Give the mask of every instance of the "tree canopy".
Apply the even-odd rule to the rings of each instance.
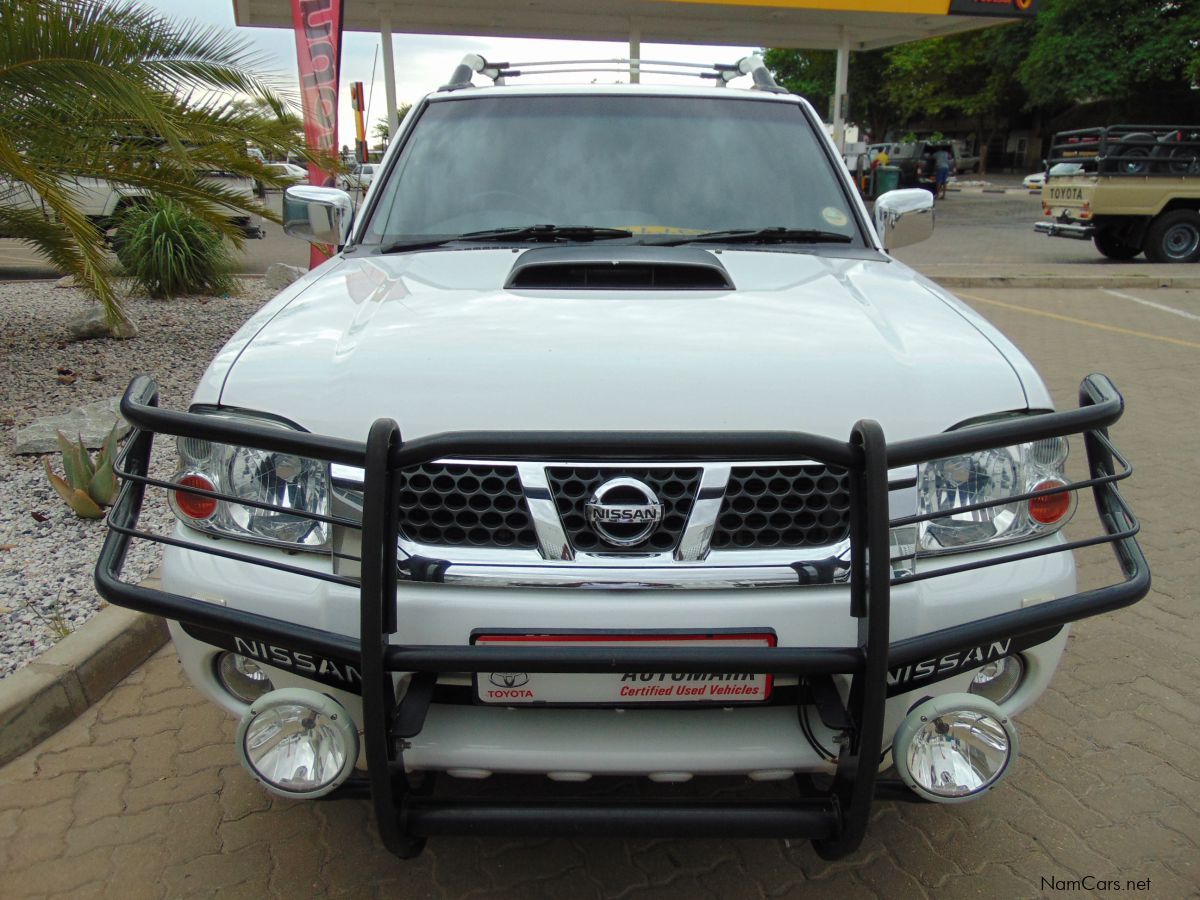
[[[1038,16],[1029,21],[903,44],[888,49],[852,53],[849,72],[850,120],[866,128],[876,140],[887,130],[918,119],[958,117],[984,135],[1024,109],[1039,108],[1054,113],[1078,103],[1104,99],[1122,99],[1161,89],[1195,87],[1200,79],[1200,2],[1190,0],[1043,0]],[[825,115],[834,88],[834,51],[766,50],[766,62],[784,86],[808,98]]]
[[[886,90],[885,74],[889,50],[879,50],[854,53],[850,62],[848,88],[849,104],[849,120],[860,123],[873,135],[882,135],[890,127],[900,123],[903,116],[890,91]],[[765,60],[778,82],[791,91],[807,98],[822,115],[828,115],[835,85],[836,53],[830,49],[809,51],[770,49],[765,51]]]
[[[1033,36],[1019,65],[1019,77],[1033,104],[1045,106],[1063,105],[1097,99],[1120,99],[1166,85],[1182,86],[1200,79],[1200,4],[1194,0],[1047,0],[1033,23]]]

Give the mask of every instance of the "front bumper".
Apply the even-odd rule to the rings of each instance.
[[[406,772],[444,772],[454,777],[478,778],[494,774],[547,776],[553,780],[584,781],[594,777],[619,776],[678,782],[701,776],[737,776],[759,781],[790,779],[794,774],[833,774],[836,764],[820,754],[802,731],[796,706],[813,701],[800,693],[796,679],[777,678],[772,705],[737,707],[587,709],[583,708],[530,709],[474,704],[469,677],[441,677],[420,732],[409,737],[402,757]],[[249,708],[231,696],[215,678],[215,663],[221,648],[194,636],[177,623],[170,624],[176,651],[191,682],[213,701],[240,719]],[[913,679],[914,667],[897,667],[888,679],[911,679],[900,683],[901,693],[888,692],[883,733],[893,735],[909,709],[926,697],[968,692],[977,662],[937,681]],[[1021,651],[1026,673],[1019,691],[1000,706],[1010,717],[1031,706],[1050,683],[1068,638],[1068,628],[1061,628],[1047,641]],[[332,678],[317,689],[338,701],[363,729],[361,697],[355,684],[348,690],[334,686]],[[257,658],[275,687],[314,687],[313,682],[290,666],[271,665]],[[837,747],[837,734],[810,708],[807,721],[816,742],[826,748]],[[405,676],[397,687],[402,696],[409,682]],[[848,682],[838,678],[838,691],[844,695]],[[880,768],[887,768],[886,752]]]
[[[983,645],[1021,640],[1026,649],[1061,640],[1065,623],[1132,604],[1149,591],[1150,573],[1136,540],[1137,522],[1115,487],[1131,471],[1108,439],[1106,428],[1120,417],[1124,402],[1106,377],[1090,376],[1080,388],[1081,408],[887,444],[877,423],[860,421],[848,442],[795,433],[687,434],[470,433],[435,436],[402,444],[394,421],[376,422],[366,444],[157,409],[157,388],[149,378],[134,379],[122,403],[123,414],[138,428],[122,453],[122,490],[108,520],[111,530],[96,567],[97,588],[108,601],[175,620],[188,633],[212,644],[233,636],[352,665],[359,676],[367,774],[358,787],[373,799],[383,842],[398,855],[413,855],[432,834],[604,833],[807,837],[827,857],[845,856],[861,843],[875,794],[893,788],[878,777],[898,693],[921,691],[922,684],[893,684],[897,673]],[[830,629],[819,638],[798,628],[773,647],[654,647],[484,646],[467,644],[452,628],[424,630],[419,605],[456,588],[441,584],[447,567],[436,560],[397,560],[398,472],[405,467],[454,455],[543,458],[548,453],[562,459],[814,459],[850,471],[850,584],[826,591],[798,583],[779,592],[779,604],[832,604],[810,620]],[[735,710],[748,738],[765,731],[795,739],[797,713],[815,705],[827,730],[841,735],[831,786],[782,803],[666,803],[569,799],[547,803],[520,799],[449,801],[423,795],[407,776],[412,769],[446,766],[446,753],[459,754],[463,770],[478,768],[460,712],[432,708],[440,676],[495,672],[761,672],[790,677],[796,688],[791,705]],[[175,487],[146,475],[155,432],[283,451],[365,470],[362,523],[338,522],[361,530],[361,579],[334,574],[294,557],[272,559],[220,543],[138,531],[137,520],[146,487]],[[1091,488],[1103,531],[1098,537],[1022,544],[898,575],[891,564],[890,530],[920,522],[921,516],[889,518],[887,471],[932,459],[1082,432],[1090,477],[1047,493]],[[1026,571],[1072,549],[1108,543],[1123,573],[1120,583],[1052,598],[1015,596],[1012,608],[996,614],[962,605],[968,618],[918,620],[904,602],[910,591],[945,589],[969,573]],[[179,560],[199,554],[262,570],[248,585],[281,579],[300,592],[341,590],[348,618],[299,621],[282,605],[238,609],[222,594],[204,600],[204,585],[174,575],[164,591],[121,582],[120,572],[130,541],[134,538],[164,543]],[[548,771],[553,757],[530,751],[529,733],[571,733],[583,720],[580,710],[502,709],[484,710],[516,754],[523,747],[535,760],[522,770]],[[624,714],[650,737],[658,730],[672,753],[703,721],[726,714],[721,710],[689,710],[670,715],[632,709]],[[780,753],[775,744],[743,769],[753,774],[810,769],[805,759]],[[597,752],[600,771],[623,771],[634,764],[618,754],[607,770]],[[544,628],[548,608],[530,613],[529,627]],[[747,752],[747,745],[728,744],[723,752]],[[513,628],[511,601],[501,626]],[[1028,493],[983,506],[1031,499]]]
[[[412,736],[402,758],[406,769],[480,773],[662,776],[745,775],[761,780],[770,772],[831,772],[831,764],[814,750],[799,729],[797,678],[779,677],[771,707],[664,709],[511,709],[475,705],[469,675],[442,673],[421,733]],[[603,632],[616,627],[634,632],[661,630],[665,624],[698,633],[720,633],[770,625],[781,645],[837,648],[856,642],[856,622],[845,614],[847,587],[833,586],[680,591],[485,588],[448,584],[400,584],[397,596],[398,631],[391,645],[469,645],[472,632]],[[944,625],[965,623],[1076,592],[1075,570],[1071,553],[1053,553],[1031,560],[897,586],[892,593],[891,631],[893,639],[915,637]],[[165,549],[162,584],[168,592],[220,599],[227,608],[257,611],[333,632],[356,632],[360,598],[351,588],[305,579],[263,578],[259,567],[176,547]],[[277,687],[314,687],[308,661],[187,625],[171,624],[177,652],[190,679],[212,700],[239,718],[249,709],[221,686],[214,674],[217,655],[226,649],[252,656]],[[884,734],[893,734],[909,708],[926,696],[966,691],[979,662],[934,673],[933,668],[893,667],[889,672]],[[1020,650],[1028,664],[1023,688],[1002,707],[1011,716],[1030,705],[1048,684],[1066,640],[1066,629],[1052,629],[1048,641]],[[342,661],[319,689],[334,696],[365,731],[359,683],[346,684],[347,663]],[[835,746],[834,735],[813,715],[811,724],[824,747]],[[1050,549],[1064,542],[1057,534],[1027,546]],[[262,559],[285,559],[282,553],[262,548]],[[409,676],[398,676],[397,694],[404,695]],[[846,695],[849,679],[836,678],[839,693]]]

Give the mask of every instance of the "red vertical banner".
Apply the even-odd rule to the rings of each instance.
[[[337,150],[338,89],[344,0],[291,0],[296,44],[306,142],[311,147],[335,156]],[[308,167],[310,184],[321,186],[334,186],[333,175],[310,163]],[[310,268],[320,264],[333,252],[313,245],[310,256]]]

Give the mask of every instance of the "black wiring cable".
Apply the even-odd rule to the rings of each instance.
[[[831,762],[836,762],[838,757],[822,745],[817,739],[808,718],[808,704],[800,704],[799,709],[799,722],[802,732],[812,748],[825,760]],[[881,751],[880,763],[882,763],[893,748],[890,744]]]
[[[816,738],[808,718],[808,704],[801,704],[799,708],[799,721],[802,732],[812,747],[821,757],[827,761],[833,762],[837,760],[837,756],[832,753],[823,746]]]

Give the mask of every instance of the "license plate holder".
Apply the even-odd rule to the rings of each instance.
[[[479,704],[509,706],[628,707],[639,706],[675,706],[679,707],[753,705],[767,702],[773,689],[772,673],[719,672],[715,673],[619,672],[591,673],[479,672],[474,677],[474,700]],[[478,631],[471,636],[475,646],[615,648],[622,647],[775,647],[776,634],[767,628],[719,631],[560,632],[492,629]]]

